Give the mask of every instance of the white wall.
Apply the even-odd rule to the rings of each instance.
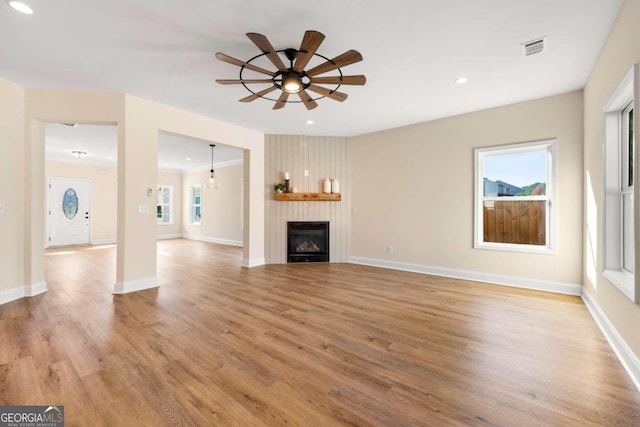
[[[183,199],[182,208],[184,213],[182,225],[184,237],[205,241],[242,246],[243,230],[243,214],[242,210],[244,185],[243,164],[229,166],[214,168],[218,184],[218,189],[208,189],[203,185],[209,176],[209,171],[186,173],[183,179]],[[191,224],[191,187],[195,185],[201,185],[201,199],[202,219],[200,225]]]
[[[2,241],[0,248],[0,304],[21,297],[24,293],[24,255],[23,251],[24,227],[23,217],[24,213],[23,199],[24,191],[24,115],[25,97],[24,90],[20,87],[0,78],[0,202],[3,206],[4,211],[0,216],[0,234]]]
[[[352,216],[351,235],[352,242],[351,259],[357,262],[370,263],[497,282],[505,282],[529,287],[548,288],[579,294],[582,281],[582,142],[583,138],[582,107],[582,91],[560,95],[351,138],[348,142],[352,200],[352,208],[358,212]],[[558,177],[558,247],[556,255],[548,255],[473,249],[474,148],[548,139],[557,137]],[[386,254],[387,245],[395,247],[392,255]]]

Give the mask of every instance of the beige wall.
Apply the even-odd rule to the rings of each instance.
[[[0,203],[4,205],[4,213],[0,215],[0,234],[2,241],[0,248],[0,303],[16,298],[21,296],[23,283],[23,248],[24,224],[22,219],[24,214],[23,205],[24,183],[23,165],[24,161],[23,143],[24,137],[24,90],[18,86],[0,78]]]
[[[584,210],[587,227],[584,234],[585,244],[584,260],[585,290],[594,300],[636,356],[640,360],[640,307],[629,300],[602,276],[603,265],[602,248],[603,179],[602,168],[602,137],[603,107],[632,65],[640,60],[640,0],[626,0],[595,65],[584,90],[585,138],[584,160],[585,168],[585,201]],[[639,232],[638,222],[636,217],[636,233]],[[636,250],[636,257],[640,256],[640,250]],[[636,132],[638,127],[638,120],[636,115]],[[635,93],[636,100],[640,94]]]
[[[92,184],[91,205],[91,227],[90,238],[92,244],[111,243],[116,243],[117,217],[117,168],[110,167],[46,161],[45,166],[45,174],[47,179],[56,177],[63,178],[73,178],[90,180]],[[45,227],[48,226],[47,217],[45,209]]]
[[[151,197],[147,196],[147,188],[156,188],[157,180],[156,158],[158,134],[163,131],[208,141],[222,143],[244,149],[245,160],[244,183],[243,266],[264,264],[264,134],[128,95],[121,94],[42,89],[25,89],[0,79],[0,136],[2,140],[2,181],[0,203],[6,203],[7,213],[0,217],[0,230],[10,230],[2,237],[15,242],[3,250],[0,274],[0,301],[7,301],[46,290],[44,271],[46,177],[44,156],[45,138],[45,123],[52,122],[118,125],[117,252],[116,292],[124,292],[156,285],[156,247],[155,194]],[[146,207],[149,213],[140,213]],[[13,187],[4,187],[13,182]]]
[[[488,275],[500,275],[573,285],[578,291],[582,280],[581,256],[582,248],[582,91],[560,95],[419,124],[348,139],[353,214],[351,229],[352,249],[349,255],[387,263],[404,263],[458,271],[472,272]],[[558,173],[558,247],[556,255],[548,255],[473,249],[473,226],[474,148],[547,139],[557,138]],[[393,256],[386,253],[387,244],[394,247]]]
[[[287,221],[330,221],[330,262],[348,262],[349,216],[349,208],[350,192],[345,190],[349,185],[347,151],[347,139],[338,137],[300,136],[288,135],[266,135],[265,172],[265,198],[266,214],[265,219],[266,235],[265,250],[267,263],[287,263],[286,246]],[[342,197],[340,202],[329,201],[307,202],[303,201],[289,202],[276,201],[273,185],[283,180],[285,171],[290,173],[290,185],[297,187],[298,192],[310,192],[317,193],[322,191],[322,183],[325,178],[336,179],[340,182]],[[309,177],[303,176],[306,168],[309,172]]]
[[[180,172],[168,172],[158,171],[157,185],[173,185],[172,215],[173,213],[172,224],[168,225],[157,225],[157,238],[171,238],[180,237],[182,233],[183,213],[182,209],[183,203],[183,187],[182,183],[183,177]],[[156,213],[156,207],[154,204],[153,208]],[[157,191],[157,186],[153,190]]]
[[[208,179],[209,171],[194,172],[185,174],[183,181],[183,232],[186,237],[199,240],[242,246],[243,232],[242,214],[243,198],[243,164],[223,167],[215,166],[215,173],[219,185],[219,189],[206,189],[203,184]],[[191,187],[195,185],[201,185],[201,200],[202,218],[201,225],[192,225],[191,220]]]

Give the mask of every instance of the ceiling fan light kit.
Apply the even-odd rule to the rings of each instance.
[[[250,102],[260,98],[276,102],[272,109],[282,109],[286,103],[303,103],[308,110],[318,107],[316,101],[325,97],[341,102],[345,101],[348,95],[337,90],[343,85],[363,85],[367,82],[364,75],[345,76],[342,72],[342,68],[362,60],[361,54],[354,50],[350,50],[332,59],[326,57],[316,52],[325,37],[321,32],[310,30],[305,33],[299,49],[290,48],[279,50],[275,50],[267,38],[261,34],[253,33],[247,33],[247,37],[263,52],[246,61],[240,60],[219,52],[215,54],[218,60],[240,67],[239,79],[216,79],[219,84],[241,84],[252,94],[242,99],[239,102]],[[258,66],[253,62],[265,56],[277,70],[271,71]],[[259,79],[245,78],[243,73],[247,70],[266,75],[271,78]],[[314,56],[323,59],[322,63],[308,70],[304,70]],[[264,89],[257,91],[252,90],[250,85],[270,85]],[[277,98],[268,97],[271,93],[278,90],[281,92]],[[319,76],[334,70],[338,73],[330,76]],[[288,95],[297,95],[299,100],[290,100]],[[284,64],[282,55],[288,61],[289,67]],[[306,90],[318,95],[314,99]],[[332,87],[320,86],[327,85]]]

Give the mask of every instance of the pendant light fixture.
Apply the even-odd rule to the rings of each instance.
[[[215,145],[216,144],[210,144],[211,150],[211,165],[210,174],[205,184],[205,188],[210,189],[217,189],[219,188],[217,179],[216,178],[213,166],[214,162],[213,156],[213,152]]]

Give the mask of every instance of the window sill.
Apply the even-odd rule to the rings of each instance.
[[[626,271],[620,270],[603,270],[603,277],[606,279],[622,292],[624,295],[633,301],[636,302],[634,287],[635,286],[634,275]]]
[[[528,245],[512,244],[490,243],[484,243],[477,243],[474,245],[474,249],[493,250],[511,252],[530,253],[534,254],[551,255],[556,255],[556,251],[553,249],[546,246]]]

